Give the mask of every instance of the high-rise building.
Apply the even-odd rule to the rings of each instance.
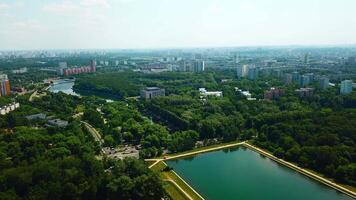
[[[238,64],[240,61],[240,56],[237,56],[237,54],[234,55],[234,61],[233,59],[234,64]]]
[[[205,62],[203,61],[195,61],[194,64],[194,72],[200,72],[205,71]]]
[[[355,65],[356,63],[356,57],[348,57],[346,63],[348,65]]]
[[[67,63],[65,62],[59,62],[59,68],[62,69],[67,68]]]
[[[329,78],[325,77],[321,77],[319,80],[319,85],[320,89],[324,89],[323,90],[328,88],[329,86]]]
[[[309,55],[307,52],[304,57],[304,63],[307,64],[309,63]]]
[[[293,72],[292,74],[292,78],[294,83],[299,83],[300,81],[300,74],[297,72]]]
[[[352,81],[350,80],[345,80],[341,82],[340,93],[343,94],[348,94],[352,92]]]
[[[91,60],[90,63],[91,72],[96,72],[96,60]]]
[[[203,55],[199,53],[195,53],[197,54],[194,54],[194,59],[203,59]]]
[[[314,82],[315,78],[314,73],[307,73],[303,75],[310,77],[309,78],[309,83],[310,83]]]
[[[280,71],[282,70],[276,69],[278,70],[273,70],[272,72],[273,76],[278,77],[278,78],[281,77],[282,72]]]
[[[182,60],[178,62],[178,66],[177,71],[179,71],[183,72],[187,71],[187,63],[183,60]]]
[[[284,82],[287,86],[288,85],[292,83],[293,79],[292,74],[288,74],[290,73],[286,74],[285,73]]]
[[[67,63],[65,62],[59,62],[59,70],[58,71],[60,75],[64,75],[64,69],[68,68],[67,67]]]
[[[248,65],[239,65],[237,68],[237,74],[238,78],[246,77],[248,75],[249,67]]]
[[[258,77],[258,68],[254,67],[253,68],[249,68],[248,73],[248,79],[251,80],[256,80]]]
[[[310,84],[310,77],[307,75],[302,75],[300,78],[300,86],[303,87],[304,87]]]
[[[0,74],[0,92],[1,96],[9,96],[11,94],[10,81],[9,82],[7,74]]]

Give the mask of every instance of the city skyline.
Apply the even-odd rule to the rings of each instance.
[[[46,1],[34,0],[30,2],[18,0],[2,0],[0,4],[0,50],[64,49],[119,49],[123,48],[134,49],[169,48],[220,47],[251,46],[280,46],[299,45],[303,46],[326,45],[356,45],[356,27],[351,26],[356,23],[356,14],[352,11],[356,5],[356,1],[348,0],[334,1],[330,0],[296,1],[289,0],[285,1],[279,0],[268,1],[258,0],[249,1],[245,0],[226,0],[222,1],[212,0],[197,0],[193,1],[183,0],[173,0],[168,2],[163,0],[146,1],[142,0],[84,0]]]

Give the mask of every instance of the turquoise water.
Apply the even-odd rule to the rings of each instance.
[[[198,156],[175,160],[166,161],[167,164],[196,190],[207,200],[351,200],[351,198],[317,182],[303,175],[277,163],[251,150],[241,147],[228,149],[197,155]]]

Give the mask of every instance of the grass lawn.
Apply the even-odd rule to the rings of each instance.
[[[159,173],[162,179],[169,179],[174,181],[190,196],[194,199],[198,200],[202,200],[201,199],[194,191],[192,191],[190,187],[185,183],[175,174],[171,171],[166,172],[162,172],[162,168],[163,170],[166,166],[163,162],[159,162],[159,163],[152,167],[151,169],[156,172]],[[184,195],[176,186],[171,183],[169,184],[172,186],[168,186],[167,189],[165,188],[167,192],[174,200],[182,199],[188,199],[188,198],[184,196]]]
[[[173,183],[166,181],[165,183],[164,181],[163,187],[169,195],[169,196],[175,200],[189,200]]]
[[[145,161],[145,162],[148,167],[152,165],[152,164],[156,162],[154,161]]]

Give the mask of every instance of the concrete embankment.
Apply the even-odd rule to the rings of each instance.
[[[206,149],[195,151],[187,153],[183,153],[178,155],[173,156],[169,156],[163,159],[164,160],[170,160],[179,158],[192,156],[198,154],[214,151],[215,151],[219,150],[233,147],[245,144],[245,141],[243,142],[236,143],[224,145],[222,146],[214,147]]]
[[[181,181],[194,193],[202,200],[206,200],[192,187],[181,177],[173,170],[171,172]],[[189,196],[186,192],[187,191],[184,191],[179,185],[179,189],[185,192],[183,193],[187,195],[186,196],[190,199],[194,199],[193,198]],[[165,166],[169,166],[163,161],[162,161]],[[173,179],[172,181],[174,182]]]
[[[331,181],[318,175],[299,167],[296,165],[278,158],[267,152],[259,148],[247,143],[242,144],[242,145],[262,155],[263,155],[276,162],[292,169],[300,173],[313,179],[330,187],[333,188],[338,191],[355,199],[356,199],[356,193]]]

